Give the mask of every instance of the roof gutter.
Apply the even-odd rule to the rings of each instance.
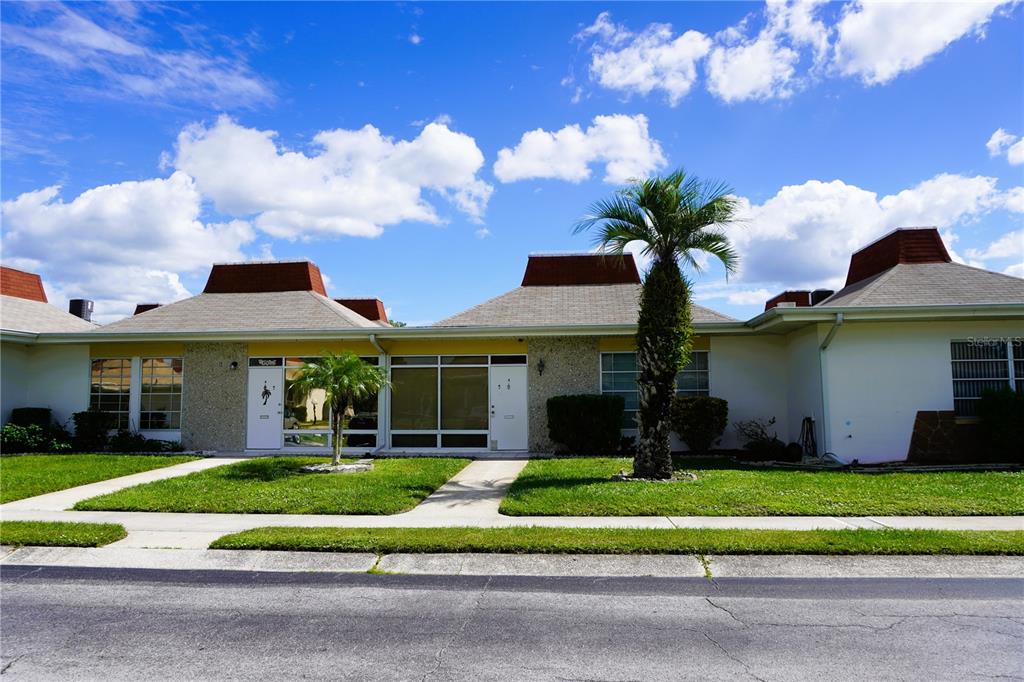
[[[6,341],[15,343],[30,344],[35,343],[40,334],[36,332],[32,332],[2,329],[0,332],[0,341]]]
[[[630,336],[636,333],[636,325],[549,325],[544,326],[494,327],[410,327],[386,329],[374,328],[326,330],[254,330],[225,332],[213,331],[185,332],[122,332],[52,333],[39,335],[40,342],[55,344],[157,341],[251,341],[255,336],[262,340],[334,340],[351,339],[368,340],[372,335],[379,341],[407,339],[470,338],[544,337],[555,336]],[[741,322],[696,324],[695,329],[701,334],[751,333]]]
[[[1024,304],[1019,303],[987,304],[940,304],[932,305],[849,307],[835,306],[813,306],[786,308],[773,308],[757,315],[743,324],[755,331],[765,331],[779,324],[796,322],[811,323],[833,321],[836,314],[841,312],[847,322],[858,321],[972,319],[980,318],[1003,319],[1024,318]]]

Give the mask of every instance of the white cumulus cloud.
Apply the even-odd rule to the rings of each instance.
[[[693,30],[686,31],[678,36],[674,35],[670,24],[652,24],[640,33],[633,34],[623,26],[613,23],[609,12],[600,13],[594,23],[577,34],[578,40],[593,40],[589,70],[592,79],[607,88],[633,94],[647,95],[656,90],[663,91],[670,106],[674,106],[690,91],[697,79],[697,64],[707,53],[711,46],[711,40],[701,32]]]
[[[179,171],[167,178],[125,182],[92,188],[65,203],[57,186],[25,193],[3,203],[5,262],[41,273],[57,298],[81,297],[96,300],[99,319],[108,321],[131,313],[136,302],[168,302],[189,295],[178,275],[203,270],[215,261],[243,259],[242,247],[255,237],[250,224],[241,220],[213,224],[200,222],[201,197],[191,177]]]
[[[1019,165],[1024,164],[1024,140],[1018,136],[1010,133],[1000,127],[992,135],[986,144],[990,157],[1002,156],[1005,152],[1008,161],[1011,165]]]
[[[538,129],[524,133],[514,148],[502,148],[494,165],[495,176],[502,182],[512,182],[525,179],[548,178],[579,182],[591,177],[591,164],[604,164],[605,172],[604,181],[611,183],[622,183],[632,178],[643,177],[664,166],[666,161],[659,142],[650,136],[647,117],[639,114],[634,116],[622,115],[596,116],[590,126],[585,129],[576,124],[568,125],[554,132]]]
[[[879,197],[875,192],[837,180],[826,182],[815,180],[781,188],[777,194],[759,205],[741,198],[744,222],[729,228],[730,235],[743,257],[735,281],[749,283],[778,283],[786,287],[842,286],[850,253],[897,227],[936,226],[952,239],[956,238],[952,227],[973,220],[993,210],[1009,209],[1010,194],[1000,191],[992,177],[940,174],[903,191]]]
[[[237,215],[255,215],[254,225],[272,236],[292,239],[320,234],[372,237],[379,235],[384,227],[406,221],[439,223],[443,221],[429,195],[446,200],[474,221],[481,218],[494,188],[476,175],[485,160],[474,139],[436,122],[428,124],[412,140],[395,140],[369,125],[357,130],[335,129],[316,134],[313,154],[288,150],[277,144],[275,132],[245,127],[222,115],[213,126],[193,125],[182,131],[177,140],[175,167],[192,175],[204,197],[211,199],[220,211]]]
[[[730,27],[716,36],[716,44],[710,53],[707,63],[708,88],[711,93],[726,102],[756,99],[787,98],[793,94],[798,66],[801,60],[801,48],[810,47],[814,65],[820,65],[827,55],[829,30],[815,15],[815,8],[822,3],[814,0],[782,1],[767,2],[765,13],[765,25],[755,38],[747,39],[744,35],[745,20],[738,26]]]
[[[1016,230],[1005,234],[989,244],[983,249],[968,249],[965,254],[970,259],[984,262],[988,261],[1013,259],[1016,263],[1024,263],[1024,230]]]
[[[750,13],[735,25],[724,27],[710,35],[691,29],[676,33],[669,23],[653,23],[638,33],[613,21],[609,12],[604,12],[573,37],[588,47],[590,80],[602,87],[632,96],[662,92],[670,106],[676,106],[698,84],[700,67],[705,71],[707,91],[724,102],[788,98],[809,84],[827,77],[844,76],[858,78],[866,85],[883,84],[920,65],[966,36],[983,37],[985,28],[1003,6],[1009,6],[1014,0],[975,0],[971,2],[915,2],[852,0],[834,9],[822,0],[768,0],[759,11]],[[574,102],[582,95],[572,74],[562,85],[575,87]],[[1016,153],[1024,164],[1024,143]]]
[[[857,2],[848,4],[836,26],[837,38],[835,45],[834,65],[842,74],[859,77],[867,84],[880,84],[888,82],[903,72],[919,67],[930,57],[941,52],[952,43],[968,35],[981,35],[998,7],[1007,4],[1008,0],[973,0],[969,2]]]

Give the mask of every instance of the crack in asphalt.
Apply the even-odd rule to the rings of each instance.
[[[492,581],[493,576],[488,576],[487,580],[477,596],[474,600],[468,614],[458,628],[453,632],[449,638],[437,651],[434,656],[435,662],[434,666],[421,677],[421,682],[425,682],[441,668],[444,656],[447,651],[463,633],[476,612],[480,609],[480,605]]]
[[[748,625],[736,616],[731,610],[714,602],[710,597],[705,597],[706,602],[711,606],[716,609],[720,610],[728,614],[731,618],[745,627]]]
[[[0,669],[0,675],[5,674],[13,664],[28,654],[21,654],[14,657]]]
[[[768,682],[765,679],[758,676],[752,672],[749,665],[726,649],[726,648],[710,635],[706,632],[700,633],[725,655],[731,660],[742,666],[744,670],[750,677],[759,682]]]
[[[849,628],[864,629],[880,632],[890,630],[913,618],[940,618],[940,616],[928,615],[882,616],[868,616],[864,614],[859,614],[865,617],[893,617],[898,619],[886,625],[878,626],[858,623],[844,624],[809,623],[794,623],[763,621],[749,623],[741,619],[729,609],[714,602],[711,598],[705,597],[706,602],[714,608],[724,612],[737,622],[744,627],[773,627],[806,628],[849,629]]]

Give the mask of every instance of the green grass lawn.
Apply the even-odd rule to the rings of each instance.
[[[698,481],[669,483],[613,481],[612,476],[623,469],[631,471],[631,460],[614,458],[532,460],[515,481],[501,505],[502,514],[515,515],[622,516],[667,515],[750,516],[771,515],[1015,515],[1024,513],[1024,472],[949,472],[865,474],[836,471],[808,471],[749,467],[722,459],[677,458],[677,470],[691,471],[698,475]]]
[[[211,544],[212,549],[284,550],[342,552],[409,553],[452,552],[619,554],[872,554],[898,555],[929,554],[963,554],[1024,555],[1024,531],[842,530],[792,531],[723,529],[594,529],[533,527],[511,528],[298,528],[270,527],[250,530],[220,538]]]
[[[308,473],[300,470],[303,465],[328,461],[319,457],[266,457],[211,469],[186,476],[142,485],[79,502],[74,509],[167,512],[328,514],[393,514],[411,509],[465,466],[469,460],[449,458],[390,458],[374,460],[372,471],[342,474]]]
[[[11,521],[1,521],[0,526],[0,545],[96,547],[108,544],[124,538],[127,534],[123,526],[118,524],[61,522]]]
[[[0,504],[95,482],[164,467],[196,459],[196,457],[185,456],[112,455],[108,454],[78,454],[74,455],[36,455],[0,457]]]

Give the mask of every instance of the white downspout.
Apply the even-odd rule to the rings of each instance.
[[[822,454],[832,452],[829,400],[827,364],[824,358],[825,352],[833,340],[839,328],[844,322],[844,316],[843,312],[837,312],[833,325],[819,347],[819,368],[821,391],[822,417],[822,441],[823,447]]]
[[[378,398],[378,422],[377,445],[371,454],[385,449],[387,443],[390,430],[389,418],[390,412],[390,388],[388,385]],[[369,342],[378,352],[385,377],[390,378],[390,355],[379,342],[375,334],[369,334]]]

